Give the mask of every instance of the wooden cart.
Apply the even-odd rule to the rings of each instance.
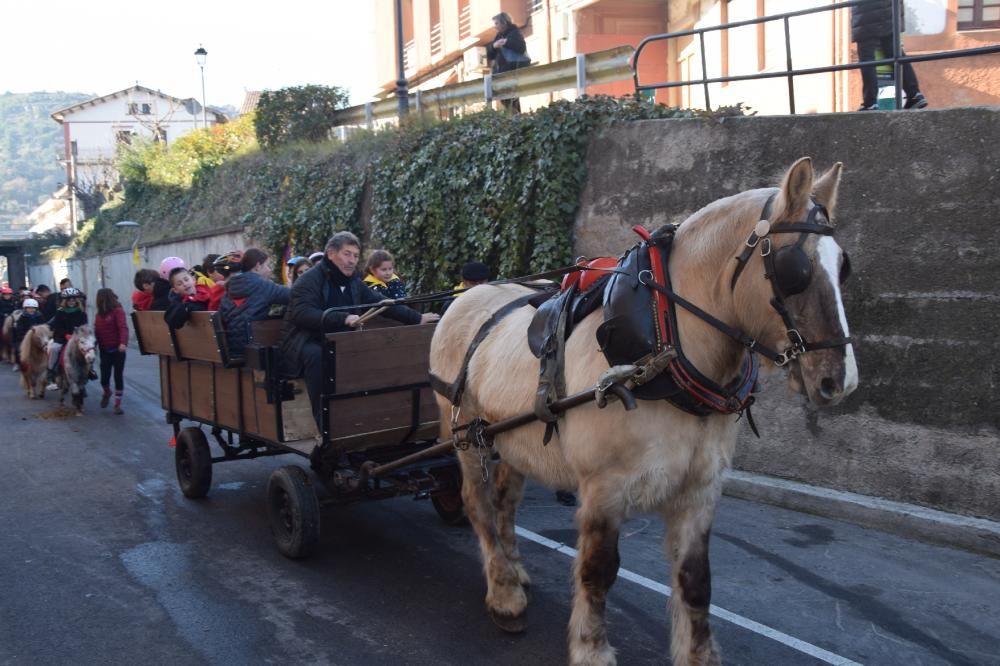
[[[135,312],[132,317],[141,353],[159,355],[162,406],[174,431],[177,480],[185,497],[204,498],[211,486],[213,464],[283,454],[296,455],[307,461],[326,491],[321,501],[306,470],[295,464],[274,470],[267,488],[267,507],[273,534],[282,553],[295,559],[309,555],[319,543],[321,504],[411,495],[430,499],[441,517],[451,525],[463,522],[459,469],[452,453],[434,456],[409,464],[394,464],[433,445],[438,433],[438,410],[428,380],[429,346],[435,325],[403,326],[377,318],[363,330],[326,335],[324,346],[323,432],[318,434],[303,380],[286,380],[281,376],[278,349],[280,321],[255,322],[244,359],[230,358],[220,320],[216,313],[198,311],[182,329],[170,330],[160,312]],[[365,472],[374,465],[393,464],[392,474],[371,477]],[[220,453],[213,456],[205,426]]]

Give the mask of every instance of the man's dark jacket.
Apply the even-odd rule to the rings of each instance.
[[[892,0],[867,0],[851,8],[851,19],[852,41],[857,42],[876,39],[892,35]],[[904,29],[901,15],[898,27],[901,33]],[[900,0],[900,5],[902,8],[902,0]],[[891,53],[886,55],[891,57]]]
[[[320,264],[309,270],[296,280],[291,290],[291,299],[285,315],[281,351],[286,377],[297,377],[303,374],[302,349],[309,340],[321,342],[325,333],[351,330],[344,323],[349,314],[362,314],[363,310],[327,312],[328,304],[334,300],[333,289],[339,289],[332,284],[332,271],[340,270],[325,257]],[[348,280],[351,304],[377,303],[386,297],[365,286],[360,275],[356,274]],[[399,305],[388,308],[382,315],[405,324],[420,324],[421,314],[408,307]]]

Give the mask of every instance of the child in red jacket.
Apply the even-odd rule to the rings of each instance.
[[[164,314],[165,322],[173,329],[181,328],[190,318],[192,312],[208,310],[208,306],[212,299],[211,291],[207,286],[197,283],[193,275],[186,268],[177,267],[170,272],[169,279],[173,292],[177,297],[168,307]]]
[[[97,314],[94,321],[94,328],[97,344],[100,350],[100,378],[103,394],[100,404],[102,408],[108,407],[111,396],[111,374],[113,369],[114,374],[115,392],[114,414],[123,414],[121,406],[124,388],[123,374],[129,335],[124,311],[114,291],[107,288],[99,289],[96,296]]]

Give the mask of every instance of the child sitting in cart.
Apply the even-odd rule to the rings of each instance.
[[[167,308],[164,314],[164,318],[169,327],[173,329],[181,328],[190,318],[192,312],[209,310],[211,295],[210,289],[204,285],[197,283],[194,277],[188,269],[183,267],[176,267],[169,274],[169,280],[172,290],[176,297]]]
[[[388,298],[395,299],[405,298],[407,294],[406,284],[396,275],[393,255],[387,251],[379,249],[372,252],[369,257],[366,266],[364,282],[366,286]]]

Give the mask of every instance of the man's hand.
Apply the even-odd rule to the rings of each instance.
[[[492,45],[496,48],[500,48],[505,46],[507,42],[506,38],[496,40]]]
[[[439,320],[441,316],[436,313],[432,313],[428,312],[421,315],[421,324],[433,323]]]
[[[349,327],[353,327],[357,323],[360,318],[361,317],[357,315],[351,314],[346,317],[345,321],[345,325]]]

